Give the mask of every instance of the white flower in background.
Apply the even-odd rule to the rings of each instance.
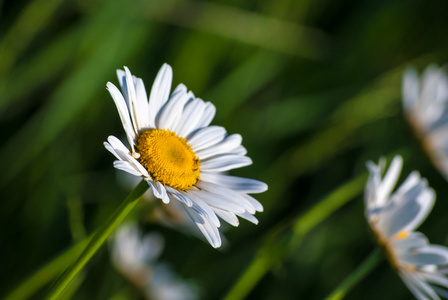
[[[434,164],[448,180],[448,78],[446,73],[443,69],[433,65],[429,65],[420,77],[415,69],[410,68],[405,71],[403,77],[403,85],[402,89],[403,97],[403,105],[408,120],[417,136],[420,138],[424,147]]]
[[[187,282],[182,280],[175,275],[168,265],[159,262],[158,259],[164,248],[164,242],[162,236],[156,233],[152,233],[142,236],[136,224],[131,223],[120,226],[114,238],[111,242],[112,256],[113,261],[117,268],[143,292],[147,299],[158,300],[191,300],[199,298],[195,287]]]
[[[171,95],[172,70],[169,65],[164,64],[157,75],[148,100],[143,81],[131,75],[130,71],[125,67],[125,71],[117,70],[122,93],[110,81],[106,84],[116,104],[130,147],[128,148],[116,137],[110,136],[104,146],[119,159],[113,163],[116,168],[142,178],[147,181],[156,197],[167,203],[174,199],[181,201],[187,212],[210,243],[215,248],[221,246],[221,239],[218,229],[220,222],[217,216],[235,227],[239,225],[238,216],[257,224],[257,219],[252,215],[263,210],[262,204],[247,194],[264,192],[267,188],[266,184],[256,180],[225,175],[224,172],[252,164],[251,159],[246,156],[246,149],[241,145],[242,137],[238,134],[228,135],[222,126],[209,126],[215,114],[215,107],[210,103],[197,98],[181,83]]]
[[[402,160],[401,156],[395,156],[386,174],[382,177],[385,167],[385,162],[382,158],[377,166],[371,162],[367,164],[370,173],[365,192],[365,198],[366,216],[377,241],[384,249],[391,264],[406,285],[417,299],[440,299],[438,295],[448,297],[448,278],[444,275],[445,269],[448,264],[448,248],[442,246],[429,244],[428,239],[422,233],[414,231],[425,219],[434,205],[435,193],[428,185],[426,179],[421,178],[418,172],[412,172],[395,192],[392,192],[398,180],[402,166]]]

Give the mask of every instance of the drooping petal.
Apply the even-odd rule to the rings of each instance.
[[[218,230],[216,226],[215,226],[206,218],[199,214],[195,211],[189,208],[184,209],[192,219],[196,225],[210,244],[213,246],[211,247],[217,248],[221,246],[221,238]]]
[[[427,293],[423,291],[420,283],[419,285],[419,281],[411,276],[408,271],[404,271],[402,272],[401,272],[400,276],[405,284],[415,297],[419,300],[437,299],[439,298],[428,298],[428,297]]]
[[[239,204],[235,199],[228,195],[215,193],[206,191],[207,190],[201,190],[200,193],[196,193],[195,195],[208,205],[214,207],[228,211],[236,213],[237,212],[241,212],[241,213],[245,211],[244,207]]]
[[[193,203],[186,193],[182,192],[168,186],[166,186],[167,191],[173,195],[183,203],[187,206],[190,207],[194,204]]]
[[[142,174],[137,170],[128,162],[120,160],[118,160],[113,162],[113,164],[115,168],[126,172],[132,175],[137,176],[142,176]]]
[[[204,217],[208,219],[217,227],[221,226],[219,220],[216,216],[216,215],[209,205],[206,204],[203,200],[201,196],[201,193],[196,190],[192,189],[186,192],[186,193],[192,201],[193,203],[192,209],[193,209],[197,212]]]
[[[238,216],[249,221],[250,222],[256,225],[258,224],[258,219],[254,216],[251,214],[247,212],[243,212],[245,213],[236,213]]]
[[[164,186],[158,182],[155,182],[149,179],[146,179],[146,180],[150,186],[153,193],[155,197],[162,200],[165,204],[169,203],[170,200],[166,190]]]
[[[232,190],[216,184],[202,181],[201,181],[196,185],[204,191],[207,191],[218,196],[222,197],[227,200],[228,204],[233,203],[238,207],[245,209],[242,211],[232,211],[235,212],[241,212],[246,211],[252,214],[254,214],[256,210],[252,205],[250,201],[249,201],[240,194]],[[213,197],[208,197],[211,198]]]
[[[148,178],[150,177],[147,171],[129,152],[129,151],[122,143],[119,139],[113,136],[109,136],[108,139],[108,143],[104,143],[105,147],[115,155],[118,159],[129,162],[133,168],[139,171],[143,176]],[[113,149],[113,152],[110,150]]]
[[[239,221],[235,214],[235,213],[224,210],[214,207],[213,209],[218,217],[219,217],[229,224],[236,227],[239,226]]]

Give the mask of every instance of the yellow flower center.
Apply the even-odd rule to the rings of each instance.
[[[178,190],[187,190],[199,180],[200,168],[200,161],[187,142],[186,138],[181,138],[175,133],[168,130],[158,129],[152,129],[142,133],[137,139],[136,148],[139,155],[137,159],[146,169],[154,181],[158,181],[165,185],[169,186]]]

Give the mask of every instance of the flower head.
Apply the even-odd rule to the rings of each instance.
[[[434,65],[429,65],[423,73],[420,78],[415,69],[409,68],[404,72],[402,89],[404,109],[408,120],[417,136],[421,139],[423,145],[435,166],[441,171],[444,176],[448,179],[448,76],[444,70]]]
[[[220,222],[217,216],[232,225],[239,226],[238,216],[257,224],[257,220],[253,215],[257,211],[262,211],[262,204],[247,194],[264,192],[268,185],[256,180],[226,175],[224,172],[252,164],[251,159],[246,156],[246,149],[241,145],[242,139],[239,134],[228,135],[222,126],[209,126],[215,114],[215,106],[198,98],[182,84],[178,85],[171,95],[172,70],[169,65],[164,64],[156,77],[148,99],[142,79],[134,77],[127,68],[117,71],[122,93],[111,82],[107,83],[107,87],[115,102],[129,143],[128,148],[116,137],[110,136],[104,146],[119,159],[113,163],[116,168],[142,178],[147,181],[156,197],[167,203],[174,199],[181,201],[187,212],[213,247],[220,247],[221,239],[218,229]]]
[[[149,299],[168,299],[177,300],[198,299],[198,294],[196,287],[188,282],[183,280],[177,276],[167,264],[159,261],[159,259],[164,247],[164,241],[162,236],[154,232],[142,235],[136,223],[128,223],[119,227],[114,239],[110,243],[112,254],[112,259],[117,269],[133,283],[142,290],[143,294]]]
[[[381,159],[378,165],[368,162],[368,168],[370,173],[365,192],[366,217],[377,241],[384,249],[391,264],[406,285],[417,299],[440,299],[438,295],[448,296],[448,278],[444,275],[445,269],[448,264],[448,248],[442,246],[429,244],[428,239],[422,233],[414,231],[426,218],[433,206],[435,199],[435,193],[428,185],[426,180],[420,177],[419,173],[415,171],[410,174],[396,191],[392,192],[398,180],[402,166],[402,159],[399,155],[393,159],[387,173],[382,177],[385,166],[385,161]]]

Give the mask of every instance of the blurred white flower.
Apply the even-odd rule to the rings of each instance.
[[[425,219],[434,205],[435,193],[428,185],[426,179],[421,178],[418,172],[412,172],[396,191],[392,193],[401,172],[402,160],[401,156],[395,156],[383,178],[382,175],[385,169],[385,162],[383,158],[377,165],[369,161],[368,166],[370,175],[366,185],[365,196],[366,217],[378,242],[384,249],[391,264],[405,284],[417,299],[440,299],[439,296],[448,297],[448,278],[444,275],[445,269],[448,264],[448,248],[442,246],[429,244],[428,239],[422,233],[414,231]]]
[[[129,223],[120,226],[114,238],[111,242],[112,256],[113,261],[117,268],[132,282],[141,290],[147,299],[156,300],[191,300],[198,299],[197,287],[177,277],[167,264],[159,262],[158,259],[164,248],[164,242],[162,236],[156,233],[150,233],[142,236],[137,225],[133,223]]]
[[[448,181],[448,77],[445,70],[434,65],[429,65],[420,77],[415,69],[409,68],[404,72],[402,89],[403,97],[403,106],[408,120],[417,136],[421,139],[423,146],[434,164]]]
[[[209,125],[215,115],[215,107],[210,103],[197,98],[181,83],[170,96],[172,77],[172,68],[164,63],[156,78],[148,100],[143,81],[133,76],[127,68],[117,71],[122,93],[110,82],[106,85],[116,104],[130,147],[128,148],[116,137],[110,136],[104,146],[119,159],[113,163],[116,168],[142,178],[148,182],[155,196],[168,204],[173,198],[179,200],[202,233],[213,247],[220,247],[222,242],[218,228],[220,224],[219,217],[233,226],[239,226],[238,216],[257,224],[258,220],[252,215],[263,210],[262,204],[247,194],[264,192],[267,188],[266,184],[256,180],[225,175],[224,172],[252,164],[251,159],[246,156],[246,149],[241,145],[242,139],[239,134],[228,135],[223,127]]]

